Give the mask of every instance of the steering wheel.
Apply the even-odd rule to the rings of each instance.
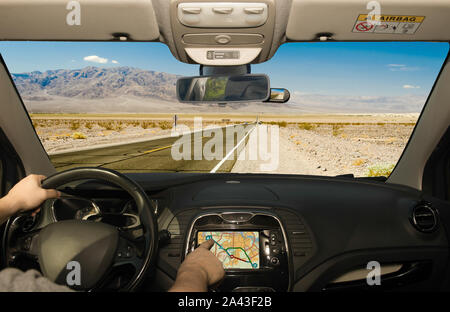
[[[90,291],[103,290],[110,276],[119,272],[127,272],[127,277],[125,285],[121,285],[118,290],[130,291],[135,289],[143,279],[148,268],[154,266],[157,252],[158,236],[156,220],[149,200],[145,192],[138,184],[122,174],[113,170],[101,168],[76,168],[52,175],[42,182],[42,187],[47,189],[60,187],[71,182],[88,179],[93,179],[112,183],[128,193],[134,199],[137,209],[141,227],[138,237],[131,235],[128,231],[109,224],[85,220],[74,220],[54,221],[42,227],[35,227],[23,232],[20,220],[16,222],[11,217],[5,229],[3,263],[8,263],[18,255],[25,255],[38,260],[43,275],[58,284],[68,285],[69,276],[74,277],[74,269],[79,270],[79,279],[73,278],[69,285],[72,289]],[[46,209],[51,207],[43,205]]]

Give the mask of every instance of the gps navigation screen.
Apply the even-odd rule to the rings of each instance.
[[[198,245],[210,239],[214,240],[214,244],[211,249],[211,252],[223,263],[224,269],[258,269],[260,265],[259,244],[259,232],[251,232],[233,231],[227,232],[221,231],[211,232],[198,232]]]

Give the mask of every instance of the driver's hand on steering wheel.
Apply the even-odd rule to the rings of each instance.
[[[61,195],[59,191],[52,189],[44,189],[41,187],[41,183],[46,177],[42,175],[31,174],[17,183],[8,193],[6,196],[0,199],[0,224],[5,220],[15,213],[27,211],[35,209],[41,205],[46,200],[52,198],[57,198]],[[40,210],[37,210],[32,213],[35,214]]]
[[[173,286],[169,291],[178,292],[192,292],[207,291],[209,286],[216,284],[224,278],[225,274],[222,263],[217,258],[210,250],[214,243],[213,240],[209,240],[203,243],[192,252],[188,254],[183,262],[179,267],[176,280]]]

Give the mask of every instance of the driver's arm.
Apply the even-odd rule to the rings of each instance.
[[[38,207],[46,200],[52,198],[56,198],[60,196],[60,194],[57,190],[51,189],[44,189],[41,187],[41,183],[45,178],[45,176],[31,174],[17,183],[8,193],[7,195],[0,199],[0,225],[4,222],[11,216],[18,212],[28,211]],[[32,213],[38,212],[36,211]]]
[[[213,246],[213,240],[209,240],[203,243],[186,257],[178,270],[177,276],[174,284],[169,291],[174,292],[200,292],[208,290],[208,286],[213,285],[222,280],[225,274],[222,263],[217,258],[209,249]]]

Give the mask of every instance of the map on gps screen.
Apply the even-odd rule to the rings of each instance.
[[[259,232],[245,232],[237,231],[229,232],[218,231],[214,232],[198,232],[198,245],[210,239],[214,240],[214,244],[211,249],[211,252],[223,263],[224,269],[258,269],[260,265],[259,252]]]

